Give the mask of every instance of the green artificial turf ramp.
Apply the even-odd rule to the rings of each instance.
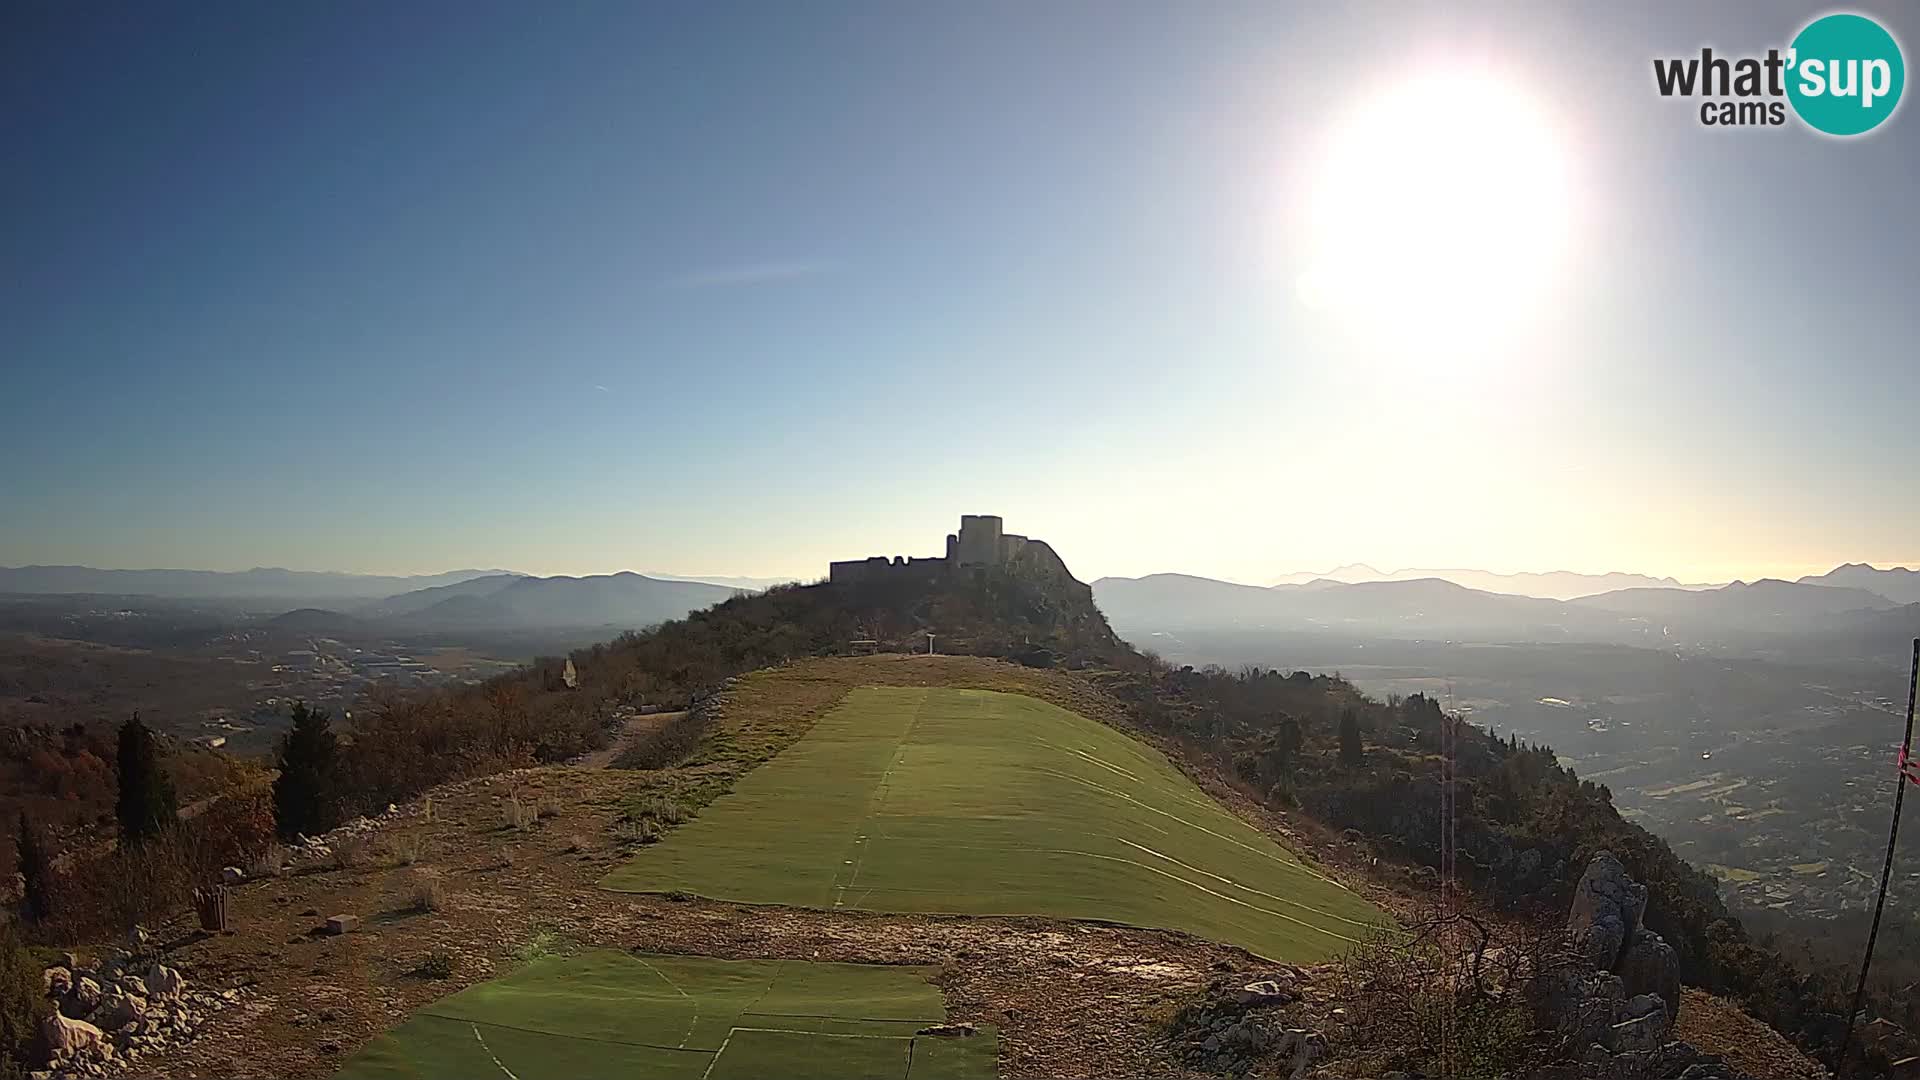
[[[769,1076],[943,1080],[990,1080],[995,1071],[998,1039],[990,1027],[967,1039],[916,1036],[918,1029],[945,1021],[943,1001],[924,968],[810,963],[802,961],[739,961],[598,951],[537,962],[509,976],[469,988],[422,1009],[398,1028],[373,1040],[337,1074],[337,1080],[462,1080],[509,1076],[524,1080],[728,1080]]]
[[[1310,867],[1209,798],[1156,751],[1107,727],[1033,698],[982,690],[865,687],[855,691],[799,740],[689,822],[606,877],[604,887],[631,892],[685,891],[720,900],[827,908],[985,915],[1043,915],[1183,930],[1281,961],[1315,961],[1342,952],[1388,919],[1378,909]]]

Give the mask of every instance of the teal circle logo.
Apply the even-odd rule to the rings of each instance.
[[[1788,57],[1787,95],[1796,113],[1812,128],[1833,136],[1854,136],[1870,131],[1892,116],[1904,89],[1904,61],[1898,44],[1889,32],[1872,19],[1857,14],[1839,13],[1824,16],[1808,24],[1792,41]]]

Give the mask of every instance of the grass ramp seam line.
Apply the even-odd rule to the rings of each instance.
[[[477,1023],[470,1022],[469,1025],[476,1039],[482,1048],[486,1052],[497,1068],[511,1080],[521,1080],[518,1076],[504,1065],[486,1042],[480,1031]]]
[[[453,1022],[512,1031],[558,1039],[592,1042],[610,1045],[675,1052],[708,1054],[714,1051],[697,1048],[680,1047],[578,1034],[561,1034],[541,1029],[503,1023],[496,1021],[476,1021],[460,1016],[451,1016],[423,1009],[415,1011],[414,1016],[424,1016]]]

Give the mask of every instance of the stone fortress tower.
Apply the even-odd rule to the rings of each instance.
[[[874,556],[863,560],[837,561],[830,563],[829,581],[835,584],[870,583],[884,581],[925,581],[967,570],[985,570],[995,568],[1022,569],[1071,578],[1064,564],[1045,542],[1004,532],[1002,518],[994,515],[963,515],[958,533],[947,535],[945,555],[941,557]]]

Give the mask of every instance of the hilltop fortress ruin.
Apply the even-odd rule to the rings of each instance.
[[[863,584],[924,581],[971,571],[984,572],[997,569],[1022,574],[1074,580],[1064,563],[1047,542],[1004,532],[1002,518],[994,515],[962,515],[959,532],[947,535],[944,557],[875,556],[859,560],[831,561],[829,579],[832,584]]]

